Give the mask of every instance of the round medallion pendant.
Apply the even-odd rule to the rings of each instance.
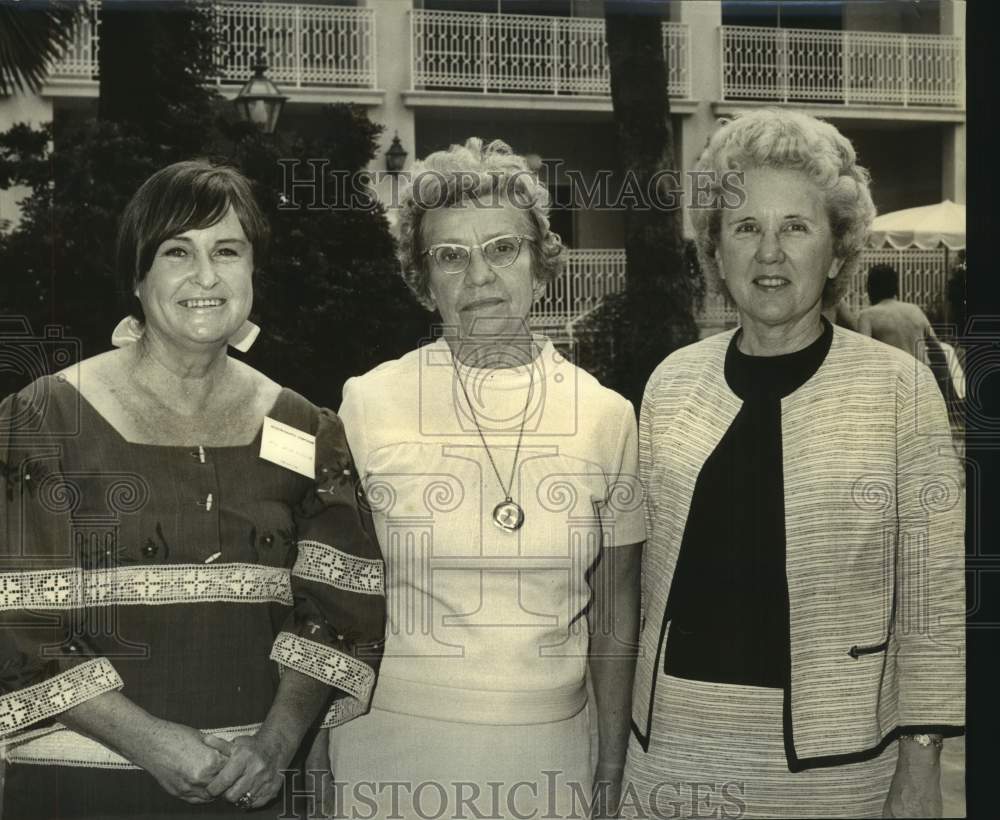
[[[492,514],[493,522],[500,528],[506,531],[512,532],[517,530],[523,525],[525,516],[521,507],[516,503],[509,499],[502,502],[495,507]]]

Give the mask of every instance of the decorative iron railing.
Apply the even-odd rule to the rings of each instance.
[[[920,35],[859,31],[836,31],[739,26],[722,26],[720,30],[722,67],[722,98],[728,100],[764,100],[842,104],[847,105],[868,104],[914,106],[963,107],[964,49],[961,37],[941,35]]]
[[[624,249],[600,249],[596,250],[567,250],[563,271],[557,279],[549,284],[545,294],[533,310],[531,320],[533,327],[554,332],[568,332],[571,324],[598,307],[606,296],[620,291],[625,287],[626,269]],[[920,305],[925,311],[937,313],[946,292],[948,271],[946,250],[892,249],[866,249],[858,270],[846,294],[846,302],[856,312],[868,305],[865,284],[866,271],[875,263],[890,263],[900,274],[900,298]],[[735,309],[727,305],[723,295],[710,286],[706,295],[704,310],[697,318],[700,324],[716,326],[735,325],[738,319]]]
[[[890,263],[900,274],[900,299],[920,305],[927,312],[940,313],[941,301],[945,298],[948,275],[947,250],[943,248],[930,250],[885,248],[881,249],[866,249],[863,253],[861,263],[845,295],[846,304],[856,313],[868,305],[866,286],[867,271],[873,265],[879,263]],[[706,324],[733,325],[739,321],[735,309],[730,307],[721,293],[710,287],[706,296],[704,310],[699,320]]]
[[[562,272],[556,279],[548,284],[544,295],[534,307],[531,317],[532,324],[538,328],[564,329],[568,323],[578,319],[601,304],[605,297],[624,290],[626,266],[624,249],[566,250]]]
[[[212,5],[219,42],[217,60],[220,82],[242,83],[251,76],[253,64],[259,52],[268,60],[270,78],[285,87],[339,87],[376,88],[376,45],[375,14],[373,9],[290,3],[253,2],[246,0],[221,0]],[[65,55],[54,63],[49,76],[56,79],[96,79],[98,74],[100,0],[89,0],[86,16],[78,24],[71,44]]]
[[[535,93],[540,94],[610,96],[610,77],[603,19],[533,15],[415,10],[411,12],[412,85],[416,89],[461,90],[488,93]],[[687,24],[662,23],[662,33],[670,96],[689,99],[691,92],[690,48]]]
[[[286,3],[261,3],[244,0],[227,0],[215,4],[216,28],[220,43],[220,82],[242,82],[249,78],[258,49],[262,49],[269,65],[268,76],[277,83],[295,87],[323,86],[372,88],[376,86],[375,14],[374,9]]]
[[[66,50],[60,58],[54,62],[50,70],[50,76],[61,79],[82,80],[97,79],[100,32],[100,0],[88,0],[83,11],[74,24],[70,41]]]

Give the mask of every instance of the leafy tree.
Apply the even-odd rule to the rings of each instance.
[[[220,146],[221,152],[257,184],[258,199],[272,228],[272,252],[255,284],[254,318],[262,327],[261,337],[246,357],[250,363],[316,402],[338,407],[343,381],[412,348],[429,332],[430,317],[412,298],[398,274],[395,249],[382,205],[373,200],[371,208],[347,208],[342,196],[335,196],[339,175],[358,174],[375,155],[380,126],[371,122],[359,106],[340,105],[324,107],[316,136],[288,135],[275,139],[262,136],[244,123],[229,124],[221,130],[228,143]],[[306,176],[306,159],[328,159],[326,193],[332,207],[307,208],[308,197],[293,199],[285,194],[282,159],[302,162],[296,176]]]
[[[206,85],[206,79],[216,76],[214,21],[210,4],[182,0],[137,3],[132,0],[103,0],[101,7],[101,45],[99,55],[100,94],[98,104],[98,118],[132,127],[167,162],[201,153],[212,135],[204,124],[212,119],[212,108],[221,102],[221,96]]]
[[[80,339],[85,357],[107,349],[111,329],[123,314],[113,267],[114,243],[119,215],[139,184],[160,166],[142,140],[113,123],[91,122],[58,140],[54,151],[47,150],[52,136],[51,125],[35,131],[22,124],[0,135],[0,186],[29,185],[33,192],[21,202],[21,219],[16,229],[0,233],[0,269],[4,270],[5,296],[0,312],[25,316],[37,334],[45,324],[60,326],[66,336]],[[10,374],[23,381],[41,374]]]
[[[701,290],[699,274],[684,246],[680,210],[632,209],[625,211],[626,290],[607,300],[582,328],[585,338],[583,363],[596,371],[606,384],[620,392],[638,405],[651,372],[668,353],[699,338],[693,314]],[[660,21],[663,3],[607,0],[605,10],[607,43],[619,167],[623,179],[633,178],[644,191],[657,172],[676,169]]]
[[[114,243],[121,210],[144,179],[168,163],[201,155],[238,166],[253,182],[273,233],[273,252],[257,276],[254,317],[264,330],[247,360],[278,381],[323,404],[338,406],[343,381],[411,348],[428,331],[427,315],[412,302],[398,276],[391,235],[381,205],[366,210],[281,208],[281,159],[327,158],[330,171],[359,172],[375,155],[378,130],[361,108],[341,105],[324,108],[315,137],[285,132],[270,138],[237,121],[222,100],[202,88],[204,78],[187,70],[199,64],[178,40],[190,32],[204,53],[206,20],[195,7],[165,13],[152,4],[149,18],[123,7],[101,22],[134,39],[142,32],[159,39],[140,50],[117,46],[121,37],[103,39],[100,118],[61,133],[19,125],[0,135],[0,188],[26,184],[33,192],[21,202],[22,217],[16,228],[0,232],[0,265],[6,285],[0,316],[25,316],[37,334],[44,325],[59,325],[67,336],[79,338],[84,358],[108,349],[111,330],[124,313],[126,303],[114,265]],[[141,104],[120,76],[134,71],[147,77],[156,105]],[[0,366],[0,386],[4,396],[40,373],[10,373]]]

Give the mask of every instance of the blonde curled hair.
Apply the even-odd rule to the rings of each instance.
[[[725,171],[770,168],[803,171],[822,191],[833,238],[835,256],[843,261],[836,277],[826,282],[823,294],[823,307],[833,306],[841,299],[861,261],[861,254],[876,212],[870,192],[870,176],[865,168],[857,164],[855,151],[850,141],[831,124],[800,112],[775,109],[758,109],[721,121],[695,166],[695,171],[708,172],[712,177],[712,208],[690,210],[701,268],[731,301],[728,290],[720,276],[716,255],[720,239],[722,207],[720,179]]]
[[[532,272],[536,283],[545,283],[556,277],[561,268],[563,246],[560,237],[549,229],[549,194],[522,156],[516,155],[504,141],[495,140],[485,145],[480,138],[471,137],[462,145],[452,145],[446,150],[434,152],[415,164],[408,183],[401,187],[398,226],[398,253],[403,279],[421,304],[428,309],[434,308],[429,289],[429,269],[422,236],[423,219],[428,212],[474,200],[486,207],[514,206],[525,213],[533,241],[529,245],[533,263]]]

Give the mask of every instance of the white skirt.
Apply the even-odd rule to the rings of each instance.
[[[782,690],[694,681],[663,675],[658,679],[649,750],[644,752],[633,735],[630,740],[623,787],[623,818],[666,817],[868,818],[881,817],[897,758],[897,743],[892,743],[874,760],[791,773],[787,768],[782,729]]]
[[[330,763],[337,790],[337,817],[447,819],[461,817],[546,818],[588,818],[592,787],[590,710],[583,708],[574,717],[550,723],[503,725],[458,723],[373,709],[370,713],[330,731]]]

